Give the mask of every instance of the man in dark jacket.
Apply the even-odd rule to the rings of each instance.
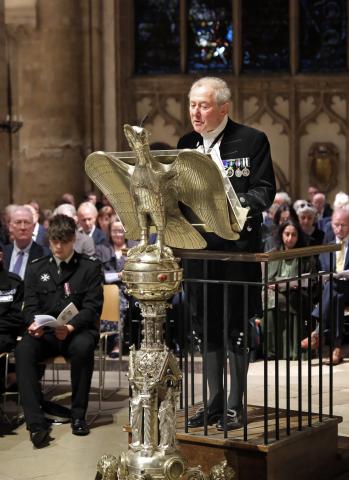
[[[19,276],[12,273],[7,272],[3,265],[3,252],[0,244],[0,354],[11,352],[16,344],[17,337],[23,333],[25,326],[22,312],[23,296],[24,289],[22,280]],[[5,383],[4,379],[5,369],[5,356],[0,359],[0,394],[5,390]]]
[[[49,431],[42,408],[42,397],[39,380],[38,364],[47,358],[61,354],[70,360],[72,388],[72,433],[76,435],[86,435],[90,432],[85,418],[94,363],[94,351],[99,335],[98,325],[103,302],[102,275],[100,262],[94,258],[78,254],[74,251],[75,233],[75,223],[73,219],[64,215],[55,215],[49,223],[48,234],[52,255],[35,260],[29,266],[25,281],[24,308],[24,316],[28,331],[16,348],[16,363],[18,384],[27,427],[30,432],[30,437],[35,447],[39,448],[49,444]],[[37,322],[36,315],[45,314],[55,317],[72,302],[79,312],[64,325],[56,328],[40,327]]]
[[[262,212],[272,204],[275,194],[275,181],[269,145],[266,135],[260,131],[234,122],[228,116],[229,102],[232,95],[225,81],[214,77],[205,77],[193,83],[189,95],[189,112],[194,131],[179,139],[178,148],[192,148],[211,155],[213,161],[223,166],[242,206],[250,209],[248,218],[238,241],[223,240],[212,233],[204,234],[209,249],[236,252],[259,252],[261,248],[261,234]],[[209,395],[207,420],[209,424],[217,422],[216,427],[220,430],[224,429],[223,408],[224,403],[223,374],[224,357],[223,344],[223,285],[211,285],[208,289],[208,345],[207,358]],[[244,297],[242,287],[235,285],[229,290],[228,333],[228,352],[230,367],[231,388],[227,403],[228,411],[227,426],[228,430],[241,427],[241,421],[244,375],[244,358],[242,344]],[[208,267],[208,279],[258,282],[261,278],[260,264],[232,263],[210,261]],[[250,321],[261,309],[260,288],[250,287],[248,295],[248,316]],[[188,427],[198,427],[204,424],[204,414],[201,410],[188,420]],[[198,290],[194,295],[198,301],[198,318],[203,316],[201,299]],[[186,274],[190,276],[194,273],[190,271]]]
[[[10,228],[13,239],[13,243],[4,246],[4,264],[6,269],[18,275],[23,279],[25,277],[27,265],[33,260],[49,253],[47,248],[37,244],[32,238],[34,223],[33,215],[30,209],[24,206],[17,206],[11,214]]]

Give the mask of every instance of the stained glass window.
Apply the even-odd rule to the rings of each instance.
[[[205,71],[214,71],[218,72],[231,71],[232,65],[232,49],[233,35],[231,1],[223,0],[187,0],[188,42],[188,72]]]
[[[242,70],[245,72],[262,73],[268,71],[289,71],[289,13],[288,1],[284,0],[264,0],[258,2],[254,0],[244,0],[242,3]]]
[[[304,72],[313,72],[342,71],[346,69],[347,26],[347,0],[300,0],[300,70]]]
[[[150,73],[158,74],[161,73],[174,73],[180,71],[180,50],[179,27],[179,0],[135,0],[134,4],[135,18],[135,69],[137,74]]]

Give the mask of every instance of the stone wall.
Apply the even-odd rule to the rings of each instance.
[[[0,123],[6,122],[7,112],[7,76],[5,39],[4,0],[0,0]],[[0,205],[2,205],[10,202],[10,190],[9,185],[10,181],[9,172],[10,157],[9,140],[9,136],[7,132],[0,128]]]
[[[14,109],[23,121],[23,128],[14,136],[13,167],[14,174],[13,199],[19,203],[35,199],[44,207],[51,207],[59,196],[65,192],[71,192],[80,200],[89,185],[84,174],[84,159],[89,152],[100,147],[99,143],[93,141],[94,134],[92,130],[102,128],[98,122],[96,128],[90,117],[94,115],[90,102],[101,103],[91,90],[90,74],[93,70],[90,65],[94,55],[99,56],[98,50],[90,52],[91,46],[90,37],[92,26],[88,16],[90,12],[86,1],[57,0],[33,0],[17,0],[17,15],[8,9],[7,31],[11,49],[11,65],[13,72]],[[29,15],[20,15],[20,9],[28,8],[28,1],[34,9],[36,21]],[[100,69],[97,63],[94,68]],[[30,17],[30,23],[25,19]]]

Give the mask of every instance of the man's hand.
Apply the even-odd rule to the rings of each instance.
[[[54,332],[57,339],[61,340],[65,340],[68,335],[73,332],[75,328],[71,325],[68,324],[66,325],[55,328],[55,332]]]
[[[39,327],[36,323],[37,322],[33,322],[28,328],[28,333],[32,336],[38,338],[42,337],[44,333],[43,327]]]

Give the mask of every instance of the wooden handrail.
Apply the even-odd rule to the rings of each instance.
[[[190,259],[213,260],[228,261],[251,262],[268,262],[278,260],[283,260],[303,257],[307,257],[324,253],[328,253],[337,251],[341,248],[339,244],[325,244],[327,245],[322,245],[297,248],[285,251],[286,250],[278,250],[266,253],[243,253],[208,250],[195,250],[173,249],[174,255],[182,259]]]

